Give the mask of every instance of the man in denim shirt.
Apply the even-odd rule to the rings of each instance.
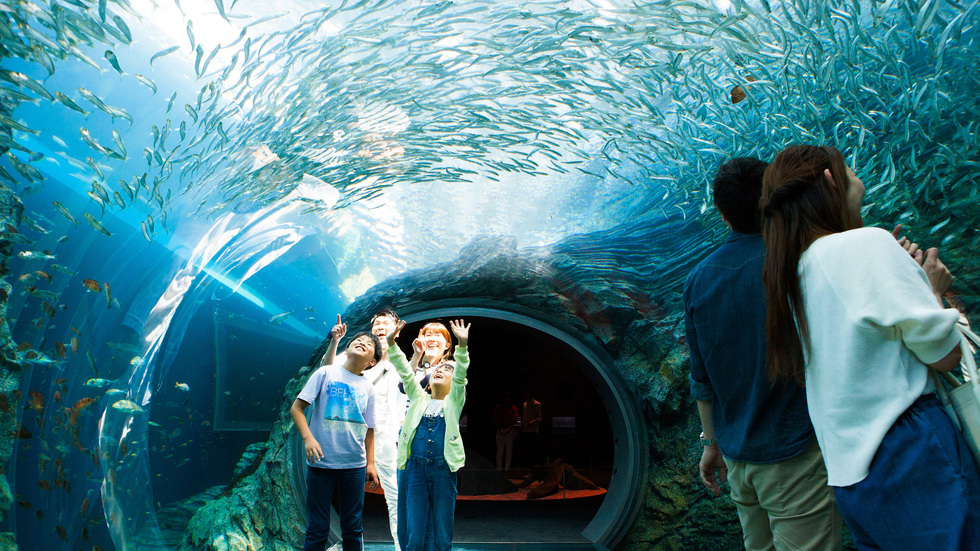
[[[684,288],[686,331],[691,353],[691,390],[697,404],[703,430],[700,475],[703,484],[716,495],[722,494],[718,483],[728,480],[741,523],[746,550],[839,550],[841,522],[808,414],[804,389],[794,384],[772,384],[767,375],[765,331],[766,302],[762,279],[764,247],[760,232],[759,200],[763,176],[767,163],[753,158],[736,158],[722,165],[714,181],[714,201],[722,217],[732,231],[726,242],[691,271]]]

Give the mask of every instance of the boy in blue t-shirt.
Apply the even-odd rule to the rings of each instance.
[[[366,331],[355,336],[346,348],[346,359],[343,365],[322,365],[311,376],[291,407],[290,413],[303,439],[308,465],[307,487],[308,526],[305,539],[304,551],[323,551],[328,540],[332,494],[337,490],[344,551],[360,551],[362,547],[362,517],[365,479],[375,488],[378,482],[374,461],[374,389],[372,384],[362,376],[362,372],[380,361],[383,350],[377,337]],[[331,333],[331,349],[335,352],[337,343],[346,331],[334,329]],[[314,408],[311,422],[307,423],[305,411],[312,404]]]

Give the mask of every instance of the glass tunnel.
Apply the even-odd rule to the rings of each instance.
[[[303,453],[288,408],[310,374],[310,358],[340,316],[353,330],[368,329],[373,312],[391,306],[408,322],[402,350],[426,321],[471,320],[473,357],[462,436],[467,451],[456,515],[458,548],[621,549],[738,549],[742,541],[733,508],[709,498],[697,480],[697,415],[689,390],[681,288],[688,271],[728,235],[711,202],[711,181],[720,163],[737,156],[769,159],[789,144],[837,146],[866,185],[865,224],[891,228],[900,222],[916,241],[940,248],[963,312],[976,319],[980,144],[980,4],[942,0],[656,0],[457,0],[0,0],[0,251],[4,254],[0,333],[3,361],[0,383],[0,540],[6,550],[292,549],[301,547],[306,516]],[[518,439],[510,479],[494,470],[492,411],[502,393],[539,395],[544,414],[538,457]],[[582,481],[536,499],[518,484],[543,457],[563,460]],[[369,550],[390,548],[382,495],[366,495],[364,534]]]

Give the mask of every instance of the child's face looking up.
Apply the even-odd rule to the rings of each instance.
[[[369,363],[373,365],[374,361],[375,347],[371,338],[366,335],[361,335],[351,341],[347,348],[347,354],[352,355],[369,360]]]
[[[442,389],[442,393],[446,393],[451,385],[454,370],[454,366],[450,364],[441,364],[435,368],[430,377],[430,387]]]

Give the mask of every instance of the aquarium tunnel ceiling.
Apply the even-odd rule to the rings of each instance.
[[[157,510],[194,492],[170,492],[186,465],[212,453],[230,478],[239,455],[254,442],[243,435],[272,421],[234,416],[281,397],[280,391],[344,310],[378,284],[407,273],[439,270],[476,239],[505,238],[520,250],[545,255],[567,241],[645,224],[700,228],[705,236],[673,251],[677,259],[697,258],[727,235],[711,201],[711,178],[722,161],[742,155],[768,159],[790,143],[837,146],[866,185],[865,221],[889,228],[899,223],[925,246],[940,246],[963,285],[978,284],[962,260],[976,254],[980,107],[980,4],[950,0],[725,0],[409,1],[387,0],[0,0],[0,182],[9,189],[0,204],[11,223],[2,230],[7,272],[3,300],[11,335],[4,355],[21,380],[0,418],[11,425],[13,455],[6,469],[13,506],[4,523],[27,548],[70,549],[92,540],[118,549],[161,536]],[[243,373],[233,371],[235,354],[253,334],[273,335],[283,356]],[[665,265],[654,286],[676,298],[684,275]],[[279,396],[243,398],[246,384],[276,389]]]

